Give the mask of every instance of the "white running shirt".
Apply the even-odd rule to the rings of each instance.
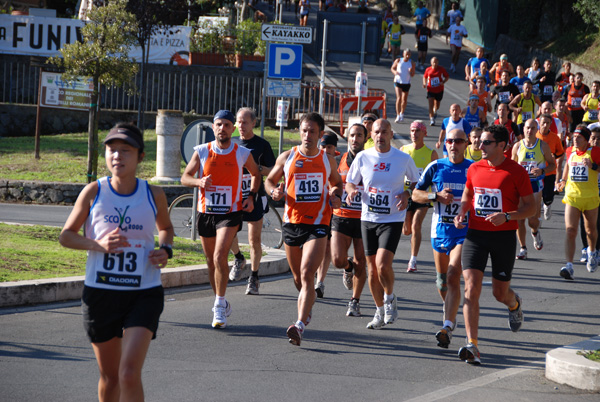
[[[420,175],[414,161],[409,155],[393,147],[387,153],[378,153],[374,147],[358,153],[349,170],[346,181],[358,186],[362,182],[363,190],[361,195],[362,207],[361,220],[377,223],[404,222],[406,210],[399,211],[396,206],[399,201],[396,197],[404,193],[404,177],[413,182],[418,182]]]

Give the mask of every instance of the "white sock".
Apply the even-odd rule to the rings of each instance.
[[[413,255],[411,255],[411,257],[409,261],[410,264],[416,264],[417,262],[417,257]]]
[[[301,330],[302,331],[304,331],[305,325],[301,320],[298,320],[295,324],[295,326]]]
[[[384,306],[379,306],[381,307],[377,307],[377,312],[381,313],[379,314],[384,314],[384,310],[385,312]]]
[[[394,298],[394,294],[389,295],[384,293],[384,303],[390,303],[392,302]]]
[[[571,268],[573,267],[573,263],[571,262],[567,262],[566,265],[567,268]]]
[[[445,320],[443,324],[443,327],[448,327],[452,329],[454,325],[452,321],[448,320]]]
[[[224,296],[216,296],[215,299],[214,306],[226,306],[226,301]]]

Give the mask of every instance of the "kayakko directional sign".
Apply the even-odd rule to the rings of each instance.
[[[312,43],[312,28],[310,27],[293,26],[270,24],[263,24],[261,31],[262,33],[261,38],[265,41],[277,42],[296,43],[308,44]]]

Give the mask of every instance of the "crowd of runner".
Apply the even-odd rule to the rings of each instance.
[[[574,254],[579,225],[584,246],[580,260],[591,274],[596,271],[600,257],[598,227],[600,144],[600,81],[585,86],[582,73],[571,73],[571,63],[565,62],[557,75],[550,60],[532,60],[530,67],[513,66],[504,54],[493,64],[485,58],[481,47],[463,68],[470,93],[463,104],[452,104],[437,136],[436,150],[426,146],[427,125],[419,119],[410,123],[410,144],[394,148],[392,123],[370,111],[344,133],[349,148],[345,153],[336,151],[338,136],[325,133],[325,119],[315,112],[302,115],[299,126],[300,144],[275,158],[270,144],[253,133],[257,116],[251,108],[241,108],[236,114],[222,109],[213,118],[214,141],[196,146],[180,182],[199,191],[197,228],[207,260],[210,282],[214,295],[212,328],[226,328],[233,308],[226,298],[228,282],[240,280],[247,264],[236,239],[244,221],[248,224],[251,266],[245,294],[260,295],[261,223],[268,208],[267,197],[284,202],[282,237],[298,298],[294,322],[285,332],[291,344],[301,345],[317,298],[325,295],[324,281],[330,264],[343,271],[342,284],[350,292],[346,316],[360,317],[363,287],[367,283],[376,308],[366,328],[375,330],[393,324],[398,316],[392,262],[402,234],[412,237],[406,272],[417,272],[422,225],[428,210],[433,209],[430,236],[436,272],[435,286],[441,298],[443,318],[434,336],[440,348],[450,348],[462,296],[467,343],[458,350],[459,359],[471,364],[481,363],[478,345],[479,303],[485,269],[491,257],[492,295],[507,308],[509,330],[518,332],[523,322],[523,300],[510,286],[515,260],[528,259],[526,223],[537,251],[543,248],[540,216],[551,220],[554,197],[564,191],[565,217],[565,264],[557,272],[567,280],[574,280]],[[140,130],[132,124],[117,124],[104,140],[107,167],[112,175],[93,182],[82,191],[59,239],[65,247],[88,250],[83,306],[85,328],[92,343],[100,371],[98,390],[100,400],[144,398],[140,372],[151,340],[156,334],[164,297],[159,271],[172,257],[173,232],[164,191],[136,177],[136,168],[144,156],[144,143]],[[424,68],[431,30],[427,26],[429,12],[420,1],[415,15],[418,62],[413,62],[410,48],[400,53],[403,30],[394,14],[382,32],[389,40],[397,102],[395,123],[404,123],[411,78],[420,70],[429,101],[429,126],[435,126],[449,73],[434,56]],[[450,73],[456,73],[463,38],[468,35],[455,2],[448,14],[448,32],[452,55]],[[227,262],[230,250],[236,256],[231,268]],[[154,244],[154,228],[158,231],[159,247]],[[231,138],[236,126],[240,134],[239,140]]]

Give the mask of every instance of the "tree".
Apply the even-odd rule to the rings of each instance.
[[[60,50],[62,58],[57,56],[51,58],[47,61],[65,70],[64,76],[67,81],[73,81],[75,76],[83,76],[92,77],[94,88],[91,97],[88,128],[88,182],[94,181],[97,175],[98,153],[98,122],[99,112],[98,99],[101,85],[112,86],[125,86],[132,83],[132,79],[138,71],[137,65],[128,57],[129,49],[137,42],[134,33],[137,28],[135,16],[125,10],[126,0],[111,0],[104,2],[106,6],[94,7],[87,15],[89,19],[82,29],[83,42],[77,42],[63,46]]]
[[[144,114],[146,109],[145,86],[146,67],[148,62],[150,42],[151,37],[162,30],[168,30],[171,26],[176,25],[186,18],[188,11],[188,0],[129,0],[127,6],[127,10],[134,15],[137,21],[137,28],[135,34],[139,45],[142,51],[142,60],[137,62],[141,64],[140,82],[139,89],[140,93],[138,107],[138,126],[143,132],[144,128]]]
[[[597,0],[578,0],[574,3],[573,8],[581,15],[584,22],[597,28],[600,28],[600,2]]]

